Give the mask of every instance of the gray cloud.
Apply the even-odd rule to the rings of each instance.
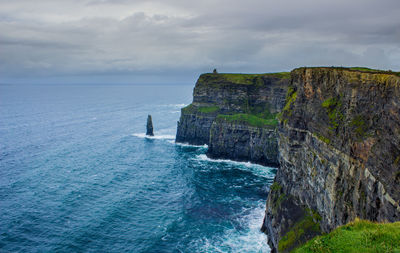
[[[274,1],[258,0],[241,1],[215,0],[194,1],[174,0],[129,1],[125,0],[45,0],[38,2],[28,0],[0,1],[0,81],[28,80],[35,79],[40,80],[72,77],[97,80],[102,76],[107,76],[107,80],[143,80],[165,81],[184,80],[191,81],[198,74],[216,67],[225,72],[266,72],[288,70],[299,66],[332,65],[354,65],[396,70],[400,70],[400,2],[396,0],[361,0],[347,1],[305,0],[301,1],[291,0]]]

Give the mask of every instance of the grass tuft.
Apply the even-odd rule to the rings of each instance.
[[[339,227],[328,234],[316,237],[300,247],[291,252],[297,253],[314,252],[328,253],[331,252],[367,252],[365,253],[374,252],[400,252],[400,222],[392,223],[376,223],[368,221],[356,219],[357,220],[344,226]]]

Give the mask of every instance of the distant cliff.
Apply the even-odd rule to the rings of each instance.
[[[208,144],[209,148],[207,155],[216,158],[225,158],[248,161],[277,166],[278,164],[277,121],[276,116],[282,109],[285,103],[285,97],[290,77],[289,73],[257,74],[222,74],[214,73],[201,75],[198,80],[194,89],[192,104],[182,109],[177,131],[176,141],[197,145]]]
[[[374,221],[400,221],[400,78],[397,74],[388,72],[375,72],[361,69],[327,68],[300,68],[293,71],[284,109],[280,116],[279,139],[280,166],[268,197],[266,215],[263,228],[267,233],[270,245],[281,252],[287,252],[318,234],[330,231],[336,227],[353,220],[357,217]]]

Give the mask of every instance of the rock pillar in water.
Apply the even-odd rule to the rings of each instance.
[[[154,136],[153,130],[153,126],[152,119],[151,115],[148,115],[147,122],[146,131],[146,135],[150,136]]]

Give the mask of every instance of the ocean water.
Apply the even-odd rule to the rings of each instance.
[[[180,108],[192,101],[192,86],[128,86],[108,85],[23,86],[1,85],[0,90],[0,252],[269,252],[266,236],[259,231],[263,218],[268,188],[274,177],[275,169],[247,163],[208,159],[205,155],[207,147],[175,144],[176,123],[180,115]],[[155,131],[155,138],[144,138],[147,114],[152,114]]]

